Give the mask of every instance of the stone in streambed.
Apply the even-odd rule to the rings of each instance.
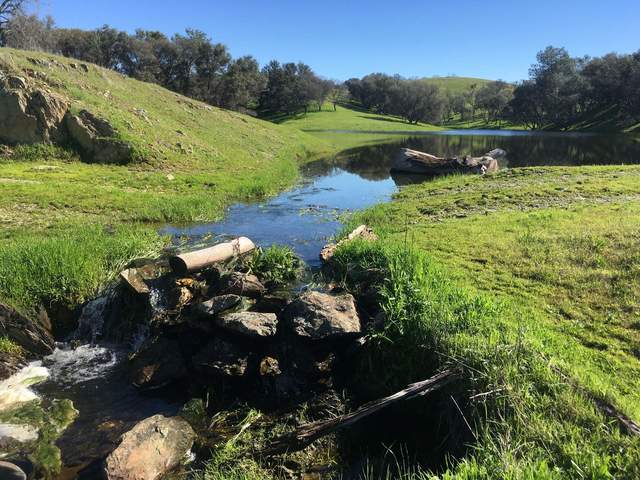
[[[137,387],[144,389],[149,389],[158,388],[185,377],[188,373],[177,341],[164,338],[149,340],[135,355],[131,361],[131,379],[133,384]]]
[[[187,421],[179,417],[168,418],[161,415],[155,415],[140,422],[122,436],[120,444],[107,458],[105,466],[105,472],[107,480],[156,480],[179,465],[190,450],[195,439],[195,433]]]
[[[224,293],[245,296],[251,298],[258,298],[264,294],[266,290],[264,286],[255,275],[237,272],[233,272],[226,277],[226,283]]]
[[[356,310],[354,297],[350,294],[332,295],[310,290],[302,295],[288,306],[285,312],[285,316],[288,326],[299,336],[317,340],[355,336],[361,332],[360,321]]]
[[[236,307],[241,303],[243,297],[233,294],[227,294],[218,296],[212,298],[195,306],[195,311],[202,316],[213,316]]]
[[[229,313],[215,319],[215,321],[218,326],[228,331],[241,334],[250,337],[258,338],[263,337],[270,337],[275,335],[278,321],[276,314],[272,313],[246,312]]]

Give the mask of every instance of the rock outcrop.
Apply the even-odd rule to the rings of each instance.
[[[70,139],[78,145],[87,160],[93,162],[98,163],[125,164],[130,162],[132,158],[132,151],[130,146],[126,143],[115,138],[116,133],[115,130],[109,122],[94,115],[86,110],[82,110],[78,115],[68,113],[65,118],[65,124],[67,128]]]
[[[37,320],[31,320],[22,315],[14,309],[4,304],[0,303],[0,335],[7,337],[21,347],[28,355],[35,356],[42,356],[47,355],[53,352],[54,344],[54,340],[50,332]]]
[[[354,297],[350,294],[332,295],[310,290],[302,295],[288,306],[285,312],[285,317],[290,328],[299,336],[315,340],[353,336],[359,334],[361,330],[360,321],[356,310]]]
[[[140,422],[122,436],[120,444],[106,459],[105,472],[107,480],[156,480],[179,465],[190,450],[195,439],[195,434],[188,422],[179,417],[168,418],[161,415],[155,415]]]
[[[48,143],[63,140],[64,136],[63,121],[68,109],[68,102],[60,96],[42,88],[32,87],[26,79],[18,76],[9,75],[4,77],[0,76],[0,141],[10,144],[22,143],[29,144],[44,142]]]

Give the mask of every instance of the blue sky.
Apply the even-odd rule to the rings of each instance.
[[[341,80],[374,72],[397,73],[409,77],[415,77],[452,74],[513,81],[525,78],[536,53],[547,45],[565,46],[573,56],[599,55],[612,51],[627,53],[640,50],[640,0],[547,0],[529,1],[459,0],[455,1],[359,0],[182,0],[40,0],[39,13],[52,15],[58,24],[65,27],[95,28],[105,24],[131,32],[138,28],[160,30],[169,35],[189,27],[205,30],[215,41],[226,44],[234,56],[251,54],[263,64],[272,59],[283,61],[303,61],[323,76]]]

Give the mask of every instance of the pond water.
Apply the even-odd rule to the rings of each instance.
[[[399,136],[397,141],[352,149],[341,153],[334,158],[313,162],[303,168],[303,183],[296,188],[262,203],[237,204],[231,207],[222,221],[206,224],[167,227],[161,231],[177,238],[186,237],[191,241],[216,243],[229,237],[242,235],[251,238],[259,245],[284,244],[291,246],[310,266],[318,266],[318,251],[340,228],[340,215],[388,200],[398,188],[404,185],[429,180],[423,176],[397,174],[391,175],[389,171],[394,158],[402,146],[443,156],[481,155],[495,148],[506,149],[507,157],[500,160],[501,168],[550,165],[575,165],[640,163],[640,143],[627,136],[599,135],[579,133],[564,133],[509,131],[464,130],[456,131],[430,132],[410,137]]]
[[[222,221],[188,226],[165,226],[160,232],[172,234],[177,243],[187,239],[188,244],[213,244],[228,238],[242,235],[250,238],[260,246],[268,246],[274,243],[290,245],[311,267],[319,265],[318,254],[323,245],[341,228],[340,215],[388,200],[403,185],[419,181],[429,181],[426,177],[390,176],[389,168],[400,147],[408,147],[443,156],[472,154],[476,156],[498,147],[507,151],[507,157],[501,161],[501,167],[640,163],[640,143],[621,136],[491,131],[449,131],[399,138],[395,142],[352,149],[329,159],[310,163],[303,168],[303,180],[296,188],[260,203],[231,205]],[[143,396],[129,384],[126,369],[126,347],[105,345],[84,346],[75,350],[61,349],[43,363],[51,369],[50,379],[38,388],[41,393],[53,398],[70,398],[80,412],[78,419],[58,442],[67,468],[65,478],[75,478],[75,469],[105,454],[121,432],[134,422],[156,413],[174,413],[180,406],[166,397]]]

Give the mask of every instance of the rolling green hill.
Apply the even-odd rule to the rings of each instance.
[[[0,300],[27,311],[52,302],[75,304],[90,296],[127,260],[158,247],[157,224],[214,220],[232,202],[272,194],[292,184],[297,178],[299,164],[314,155],[329,151],[331,147],[321,140],[295,129],[209,106],[169,91],[157,85],[136,81],[109,70],[54,55],[2,48],[0,52],[0,70],[4,75],[22,78],[30,87],[58,95],[68,101],[72,113],[87,110],[112,126],[117,140],[128,145],[132,152],[132,161],[126,165],[85,163],[74,148],[40,144],[16,146],[0,146],[0,242]]]

